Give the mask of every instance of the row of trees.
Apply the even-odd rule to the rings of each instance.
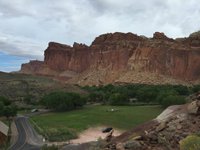
[[[194,92],[191,88],[185,86],[177,85],[176,86],[170,85],[140,85],[135,84],[133,85],[115,85],[117,86],[111,85],[102,86],[96,87],[97,86],[88,87],[90,86],[82,87],[90,93],[87,99],[90,102],[98,102],[106,104],[117,105],[127,105],[129,104],[131,99],[133,99],[137,101],[137,103],[146,103],[150,104],[151,103],[156,104],[160,104],[165,107],[176,104],[182,104],[186,102],[185,97],[189,95]],[[194,89],[197,90],[197,88]]]
[[[140,84],[118,85],[110,85],[103,86],[86,86],[81,88],[88,91],[88,95],[83,97],[76,93],[54,92],[44,96],[40,103],[48,108],[53,109],[57,111],[61,111],[72,110],[83,106],[86,102],[93,103],[99,103],[111,105],[122,105],[137,104],[135,105],[142,104],[159,104],[165,107],[172,105],[180,104],[184,104],[186,101],[185,97],[200,90],[200,86],[189,87],[180,85],[150,85]],[[130,103],[132,99],[134,102]]]

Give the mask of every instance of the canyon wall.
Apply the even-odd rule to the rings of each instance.
[[[168,79],[174,79],[173,82],[179,81],[188,82],[194,82],[200,80],[200,38],[199,34],[195,33],[186,38],[173,39],[169,38],[163,33],[155,32],[152,38],[149,38],[130,33],[120,33],[118,32],[114,33],[110,33],[101,35],[94,40],[90,46],[83,44],[74,43],[73,46],[70,46],[53,42],[49,43],[48,47],[45,51],[45,55],[44,62],[32,61],[27,64],[23,64],[20,73],[47,75],[57,77],[62,76],[66,76],[69,82],[81,84],[102,84],[118,82],[123,78],[122,82],[131,82],[132,79],[137,83],[135,75],[140,74],[139,76],[145,80],[152,80],[153,78],[160,77]]]

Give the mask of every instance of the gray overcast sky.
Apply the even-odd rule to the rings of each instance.
[[[173,38],[187,36],[192,32],[200,30],[200,0],[0,0],[0,51],[9,55],[22,56],[28,59],[43,59],[43,52],[49,41],[54,41],[67,44],[72,45],[74,41],[83,43],[90,44],[94,38],[100,34],[110,32],[131,32],[151,37],[154,32],[157,31],[165,32],[166,35]]]

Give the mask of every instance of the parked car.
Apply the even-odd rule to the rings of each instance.
[[[32,113],[40,111],[37,109],[32,109],[31,111]]]
[[[102,133],[107,133],[111,131],[112,130],[114,129],[111,127],[107,127],[109,128],[102,129]]]

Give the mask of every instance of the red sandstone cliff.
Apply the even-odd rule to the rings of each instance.
[[[90,46],[82,44],[75,43],[72,47],[70,46],[52,42],[50,42],[48,47],[45,51],[45,57],[44,62],[33,61],[27,64],[23,64],[21,71],[22,73],[35,74],[51,75],[59,77],[60,76],[71,78],[68,82],[82,84],[101,84],[115,82],[136,82],[145,83],[158,82],[165,83],[166,80],[170,82],[182,81],[186,82],[190,81],[194,82],[200,79],[200,37],[198,33],[192,34],[187,38],[180,38],[175,40],[167,37],[162,33],[156,32],[152,38],[148,38],[130,33],[120,33],[116,33],[102,34],[94,40]]]

